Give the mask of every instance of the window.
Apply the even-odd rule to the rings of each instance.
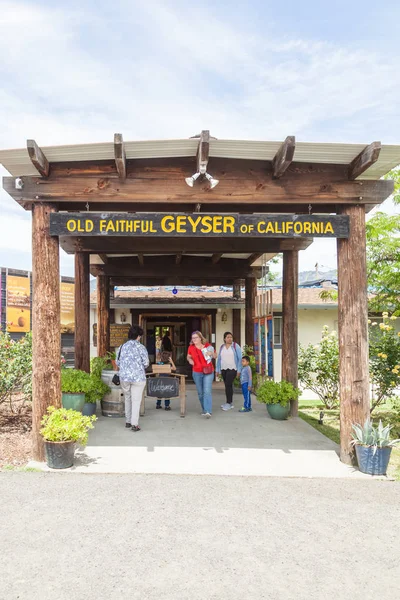
[[[282,318],[283,317],[279,316],[273,318],[273,331],[274,345],[275,347],[283,345],[282,344]]]

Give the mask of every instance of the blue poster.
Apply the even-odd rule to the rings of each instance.
[[[267,353],[268,360],[268,377],[274,377],[273,360],[273,317],[268,315],[267,320],[267,344],[268,354]]]

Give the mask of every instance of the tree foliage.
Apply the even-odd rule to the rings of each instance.
[[[315,393],[321,400],[328,410],[337,406],[339,402],[339,353],[337,336],[335,331],[329,332],[329,326],[324,326],[322,333],[322,337],[321,341],[318,345],[310,344],[305,347],[300,344],[299,349],[298,372],[298,376],[303,389],[309,389]]]
[[[389,317],[385,311],[383,321],[379,325],[375,322],[370,323],[369,349],[370,373],[374,394],[372,402],[371,412],[380,404],[389,399],[394,398],[398,387],[400,387],[400,332],[396,332],[392,324],[396,320],[395,316]]]
[[[5,332],[0,332],[0,404],[7,401],[10,403],[11,410],[13,410],[13,399],[17,393],[21,395],[19,399],[31,401],[32,396],[32,337],[30,333],[27,334],[18,341],[12,340],[9,333]]]

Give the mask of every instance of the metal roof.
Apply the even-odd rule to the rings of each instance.
[[[304,162],[338,164],[349,164],[363,149],[367,144],[316,143],[296,142],[294,160],[298,162]],[[190,139],[142,141],[134,141],[124,142],[127,159],[145,158],[188,157],[197,155],[198,139]],[[210,157],[262,160],[268,161],[273,159],[282,142],[278,141],[255,141],[210,139]],[[97,161],[114,159],[114,142],[88,144],[41,147],[49,162]],[[0,162],[12,176],[37,176],[38,174],[31,162],[26,148],[10,150],[0,150]],[[400,163],[400,145],[383,145],[377,162],[361,175],[361,179],[378,179]]]

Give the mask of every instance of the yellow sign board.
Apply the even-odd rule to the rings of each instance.
[[[73,334],[75,330],[75,302],[74,298],[75,290],[75,284],[67,282],[61,282],[60,287],[61,313],[61,333]]]
[[[10,332],[26,333],[30,331],[30,280],[28,276],[7,275],[7,307],[6,312],[7,330]]]

